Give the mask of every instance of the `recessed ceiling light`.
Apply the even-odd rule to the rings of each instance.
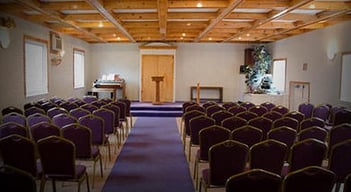
[[[191,26],[191,23],[188,23],[185,25],[190,26]]]
[[[310,4],[308,7],[311,9],[315,9],[316,8],[315,4]]]
[[[116,37],[118,35],[115,33],[114,32],[113,37]]]
[[[117,39],[118,41],[122,39],[118,36],[116,39]]]
[[[251,35],[248,33],[245,35],[248,37]]]
[[[100,21],[98,25],[98,27],[102,28],[103,26],[104,28],[104,25],[102,21]]]
[[[200,8],[203,7],[202,3],[200,2],[199,1],[196,5],[196,7]]]
[[[182,40],[185,38],[181,37],[179,38]]]
[[[207,39],[211,41],[212,39],[212,37],[210,37]]]
[[[185,37],[186,35],[186,33],[182,33],[182,36]]]

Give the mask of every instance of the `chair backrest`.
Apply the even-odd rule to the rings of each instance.
[[[216,112],[211,116],[215,121],[217,125],[221,125],[221,124],[224,119],[234,116],[231,113],[225,110],[221,110],[221,111]]]
[[[75,155],[75,144],[70,141],[64,138],[56,136],[49,136],[51,137],[44,138],[38,141],[37,145],[40,156],[43,172],[44,175],[51,176],[71,177],[73,180],[76,176],[75,163],[76,156]]]
[[[245,111],[247,111],[247,109],[245,107],[241,106],[234,106],[228,109],[228,111],[234,115],[235,117],[235,115]]]
[[[255,113],[249,111],[245,111],[240,113],[239,113],[235,115],[235,116],[245,119],[247,121],[248,121],[257,117],[259,116]]]
[[[97,100],[90,103],[91,104],[97,107],[98,108],[99,108],[107,104],[105,101],[101,100]]]
[[[247,122],[247,124],[256,128],[259,128],[262,132],[263,138],[262,138],[263,140],[267,138],[267,134],[270,129],[271,129],[272,125],[272,121],[270,119],[261,116],[254,118]]]
[[[9,113],[3,116],[2,122],[4,123],[13,122],[21,125],[25,127],[26,127],[27,121],[26,123],[26,118],[25,116],[15,112],[10,112],[12,113]]]
[[[184,128],[186,135],[190,135],[190,126],[189,124],[191,119],[198,116],[205,115],[206,115],[205,113],[195,110],[196,111],[191,111],[184,113],[182,117],[184,120]]]
[[[31,107],[27,109],[25,109],[24,113],[26,117],[27,117],[33,114],[38,113],[42,114],[46,114],[46,112],[42,109],[38,107],[34,106]]]
[[[60,114],[66,113],[67,115],[68,111],[67,110],[61,107],[55,107],[53,108],[52,108],[47,111],[47,115],[51,118],[52,118],[57,115]]]
[[[343,124],[336,126],[330,129],[329,132],[328,141],[329,149],[332,149],[333,146],[338,143],[346,140],[351,139],[351,124]]]
[[[198,145],[199,143],[199,133],[202,129],[215,125],[215,120],[205,115],[200,115],[202,116],[198,116],[191,119],[189,123],[190,131],[190,142],[195,145]]]
[[[304,114],[305,118],[311,118],[312,116],[313,111],[314,107],[314,105],[310,103],[303,103],[298,106],[298,111]]]
[[[208,102],[205,102],[202,106],[206,109],[211,106],[218,105],[216,102],[210,101],[206,101]]]
[[[93,114],[94,115],[100,117],[104,120],[104,130],[105,134],[110,134],[114,133],[115,127],[115,116],[114,112],[108,109],[104,108],[100,108],[100,109],[94,111]]]
[[[237,106],[239,106],[239,104],[235,102],[226,102],[222,104],[222,108],[223,107],[227,110],[232,107]]]
[[[88,103],[80,99],[78,99],[73,102],[73,103],[77,105],[79,106],[77,107],[80,107],[85,104],[86,104]]]
[[[275,111],[270,111],[266,113],[262,115],[262,116],[271,120],[272,121],[274,121],[282,117],[282,114],[279,113]]]
[[[244,171],[246,163],[248,158],[249,150],[248,146],[242,143],[232,140],[227,140],[220,143],[213,145],[209,150],[209,158],[210,176],[209,180],[211,185],[225,185],[227,179],[231,176]]]
[[[245,110],[249,110],[250,108],[255,106],[256,105],[251,102],[243,102],[239,105],[245,108],[247,109]]]
[[[42,122],[37,124],[30,128],[31,135],[33,140],[36,142],[41,139],[46,137],[54,135],[57,136],[61,136],[61,129],[56,126],[50,123],[46,122]]]
[[[328,159],[328,169],[332,171],[336,174],[337,180],[339,182],[343,182],[343,181],[350,172],[351,174],[351,163],[350,165],[351,159],[351,139],[348,139],[332,146],[331,147],[331,152]]]
[[[187,112],[189,112],[195,110],[205,113],[206,113],[206,109],[202,106],[198,105],[190,105],[192,106],[187,106],[189,107],[185,108],[185,112],[183,114]]]
[[[267,112],[268,112],[268,109],[265,107],[261,105],[258,105],[254,106],[248,109],[248,111],[255,113],[257,116],[261,116]]]
[[[206,107],[206,112],[207,116],[211,117],[214,113],[225,110],[225,108],[221,106],[217,105],[212,105],[214,106],[211,106],[207,108]]]
[[[39,113],[34,113],[36,114],[33,114],[27,117],[27,124],[29,128],[33,127],[34,125],[39,123],[44,122],[50,123],[51,121],[51,120],[47,115]]]
[[[289,109],[286,107],[281,105],[277,105],[277,106],[271,109],[271,111],[274,111],[279,113],[283,115],[284,115],[289,112]]]
[[[36,150],[34,142],[27,138],[19,135],[11,135],[0,139],[0,149],[2,156],[2,157],[4,164],[12,166],[25,171],[29,173],[34,177],[38,177],[36,155],[35,156]]]
[[[29,136],[27,128],[19,124],[12,122],[7,122],[9,123],[4,123],[0,125],[0,138],[1,138],[14,134],[20,135],[28,138]]]
[[[274,121],[273,121],[272,125],[272,129],[280,127],[285,126],[289,127],[297,131],[299,130],[299,124],[297,120],[289,117],[283,117],[279,119],[278,119]]]
[[[13,112],[21,115],[25,114],[22,112],[24,111],[16,107],[12,106],[9,106],[7,107],[3,109],[2,109],[1,113],[2,111],[2,116],[5,116],[6,114],[13,113]]]
[[[335,112],[332,117],[332,124],[335,126],[345,123],[351,123],[351,111],[346,109],[342,109],[340,110]]]
[[[76,157],[77,159],[82,158],[90,158],[92,154],[92,137],[91,130],[88,128],[82,125],[75,123],[76,124],[71,124],[66,126],[62,128],[62,136],[67,139],[74,143],[76,148]]]
[[[249,125],[248,125],[241,127],[232,131],[231,134],[231,139],[238,141],[245,144],[249,147],[261,141],[263,137],[262,132],[263,131],[259,129]]]
[[[249,160],[250,168],[253,169],[263,169],[280,175],[281,174],[285,159],[288,152],[288,148],[287,145],[279,141],[272,139],[268,139],[263,141],[262,141],[253,145],[250,149],[250,156]]]
[[[317,126],[323,128],[325,127],[325,122],[323,120],[316,117],[311,117],[313,118],[309,118],[304,120],[300,123],[300,131],[310,127]]]
[[[119,126],[120,122],[120,109],[119,107],[115,105],[108,104],[103,106],[102,107],[102,108],[107,109],[114,112],[114,126],[117,127]]]
[[[331,192],[333,187],[335,183],[335,174],[331,171],[321,167],[317,166],[311,166],[295,171],[291,172],[284,178],[282,188],[282,192],[309,192],[313,191],[324,192]]]
[[[36,182],[34,177],[27,172],[8,165],[4,165],[0,167],[0,189],[3,191],[18,191],[35,192],[37,191]]]
[[[91,130],[92,134],[92,143],[95,145],[100,145],[104,144],[105,140],[104,125],[104,120],[100,117],[93,115],[88,115],[80,118],[79,118],[78,122],[82,125],[86,126],[87,127]]]
[[[127,108],[125,103],[117,101],[118,102],[112,102],[113,105],[117,106],[120,110],[119,115],[120,121],[122,121],[126,119],[127,112],[126,114],[126,112]]]
[[[263,102],[265,103],[261,103],[260,105],[265,107],[269,110],[267,111],[272,111],[270,110],[276,106],[276,105],[270,102]]]
[[[311,139],[307,139],[298,142],[293,145],[292,145],[290,153],[289,162],[289,172],[293,171],[309,166],[322,166],[322,163],[324,158],[327,151],[327,145],[323,142],[315,139],[309,138]]]
[[[65,126],[73,123],[77,123],[77,119],[69,114],[65,113],[62,113],[57,115],[52,118],[52,123],[58,127],[61,128]]]
[[[91,114],[90,111],[87,110],[79,107],[70,111],[70,115],[76,118],[77,120],[81,117]]]
[[[60,104],[59,105],[59,106],[67,110],[68,112],[79,107],[77,104],[70,102],[66,101],[68,102],[64,102]]]
[[[200,144],[199,150],[199,159],[202,160],[207,161],[208,159],[208,152],[210,148],[211,147],[215,144],[228,140],[230,137],[230,130],[227,129],[223,127],[216,125],[215,125],[202,129],[199,133],[199,146]]]
[[[314,127],[307,128],[303,130],[298,133],[298,140],[301,141],[305,139],[312,138],[319,140],[323,142],[325,142],[328,134],[328,132],[324,129],[317,126],[312,126]]]
[[[124,103],[125,103],[126,109],[126,115],[129,116],[131,115],[131,101],[130,100],[126,98],[121,98],[123,99],[119,99],[118,101]]]
[[[45,103],[41,103],[37,102],[40,104],[40,108],[43,109],[47,114],[48,110],[50,110],[52,108],[58,107],[57,106],[57,105],[49,101],[44,102],[46,101],[43,102]]]
[[[222,126],[230,130],[231,131],[232,131],[240,127],[247,125],[247,121],[245,119],[238,117],[234,116],[223,120],[222,122]]]
[[[97,107],[96,106],[91,104],[92,103],[89,103],[85,104],[79,107],[85,109],[89,111],[91,113],[99,108]]]
[[[351,173],[347,175],[345,179],[344,184],[343,192],[351,192]]]
[[[291,146],[292,146],[296,139],[297,133],[297,131],[291,128],[284,126],[282,127],[280,127],[272,129],[268,132],[267,137],[269,139],[274,139],[282,142],[286,144],[289,150]]]
[[[287,113],[283,116],[285,117],[289,117],[294,119],[298,121],[299,125],[300,125],[300,124],[305,118],[304,114],[300,112],[296,111],[291,111]]]
[[[282,180],[280,176],[280,175],[261,169],[253,169],[232,176],[227,180],[226,185],[226,192],[279,192]]]
[[[87,103],[91,103],[97,100],[99,100],[94,96],[88,95],[84,95],[86,96],[83,96],[82,100]]]
[[[199,104],[193,101],[186,101],[188,102],[184,102],[182,105],[182,112],[185,113],[186,112],[186,108],[193,105],[197,105]]]
[[[329,117],[330,110],[328,106],[324,105],[318,105],[320,106],[316,106],[313,110],[312,115],[312,117],[316,117],[322,119],[323,121],[327,121]]]

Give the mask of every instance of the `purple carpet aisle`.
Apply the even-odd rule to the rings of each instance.
[[[115,192],[113,191],[123,192],[194,192],[194,189],[185,155],[183,150],[181,140],[177,128],[176,118],[167,118],[139,117],[136,121],[128,138],[103,188],[103,192]]]

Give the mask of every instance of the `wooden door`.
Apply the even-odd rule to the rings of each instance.
[[[173,102],[173,95],[174,63],[174,55],[142,55],[141,84],[142,84],[141,89],[141,102],[152,102],[155,97],[155,82],[152,81],[151,76],[163,76],[164,78],[160,85],[160,102]]]

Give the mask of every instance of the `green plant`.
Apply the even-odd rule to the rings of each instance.
[[[268,71],[270,67],[272,62],[272,58],[266,48],[262,45],[263,46],[258,46],[254,47],[254,50],[252,54],[254,61],[254,65],[252,66],[246,66],[245,70],[246,76],[246,80],[245,82],[248,87],[248,92],[252,93],[261,92],[263,92],[262,91],[259,86],[264,76]]]

